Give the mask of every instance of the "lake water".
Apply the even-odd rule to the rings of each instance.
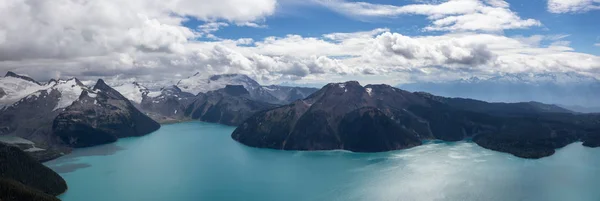
[[[445,143],[431,143],[411,149],[384,153],[364,154],[336,151],[305,152],[259,149],[247,147],[232,140],[230,135],[234,128],[215,124],[196,122],[189,122],[164,126],[154,133],[143,137],[122,139],[114,144],[76,150],[71,154],[45,164],[61,174],[67,180],[70,189],[59,198],[65,201],[189,201],[209,200],[287,201],[418,200],[457,200],[464,201],[477,200],[600,201],[600,149],[584,148],[579,142],[558,150],[553,156],[537,160],[520,159],[510,155],[484,149],[470,142]]]

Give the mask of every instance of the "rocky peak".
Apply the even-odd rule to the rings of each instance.
[[[53,79],[51,79],[45,84],[49,85],[53,85],[59,82],[57,81],[59,80]]]
[[[98,80],[94,86],[93,89],[96,90],[102,90],[111,89],[111,87],[107,85],[103,79],[98,79]]]
[[[347,81],[349,82],[337,83],[330,83],[326,85],[322,88],[308,97],[306,98],[309,99],[319,99],[325,95],[331,96],[334,95],[338,96],[339,95],[344,94],[347,92],[355,92],[364,91],[364,88],[361,86],[359,82],[355,81]]]
[[[12,77],[21,79],[36,83],[36,84],[40,85],[42,84],[38,82],[31,78],[27,76],[17,74],[11,71],[8,71],[5,76],[6,77]]]
[[[112,99],[129,100],[116,90],[111,87],[105,83],[105,81],[101,79],[99,79],[92,90],[97,91],[99,90],[104,93],[101,93]]]
[[[54,134],[58,136],[64,142],[70,146],[75,147],[84,147],[113,142],[122,137],[139,136],[147,134],[158,129],[160,125],[142,113],[125,97],[116,90],[109,86],[101,79],[99,79],[92,90],[84,90],[76,101],[68,107],[55,118],[52,127]]]

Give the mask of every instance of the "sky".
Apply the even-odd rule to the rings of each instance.
[[[263,84],[283,83],[303,85],[351,80],[357,80],[364,84],[375,83],[395,84],[417,82],[440,82],[472,77],[487,77],[510,74],[575,73],[600,79],[600,0],[381,0],[363,1],[341,0],[61,0],[1,0],[0,5],[0,72],[13,71],[41,80],[76,77],[82,80],[108,79],[165,85],[199,72],[204,75],[231,73],[245,73]]]

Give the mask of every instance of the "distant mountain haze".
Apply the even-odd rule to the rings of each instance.
[[[557,74],[509,74],[483,79],[475,77],[467,79],[445,82],[428,82],[414,83],[398,85],[398,87],[409,91],[422,91],[442,96],[451,97],[469,98],[493,102],[523,102],[534,101],[560,105],[578,112],[599,112],[600,102],[600,81],[594,78],[571,73],[559,73]]]

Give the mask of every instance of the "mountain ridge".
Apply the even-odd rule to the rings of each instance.
[[[357,82],[351,81],[343,83],[330,83],[307,98],[293,103],[258,113],[241,124],[232,134],[233,139],[249,146],[289,150],[317,150],[342,149],[363,152],[375,152],[402,149],[420,145],[420,140],[439,139],[447,141],[458,141],[473,137],[475,142],[482,147],[512,154],[519,157],[530,158],[540,158],[553,154],[555,149],[578,140],[588,141],[581,136],[587,126],[598,126],[597,123],[577,125],[577,121],[571,121],[573,112],[557,106],[535,103],[518,103],[514,104],[494,103],[465,99],[455,99],[436,96],[425,93],[413,93],[386,85],[370,85],[362,86]],[[480,105],[475,108],[470,108],[474,101]],[[366,141],[370,142],[365,145],[358,143]]]
[[[600,81],[596,78],[575,74],[564,73],[562,74],[536,74],[532,75],[526,74],[511,74],[486,78],[473,77],[468,79],[463,79],[441,82],[418,82],[398,85],[397,87],[405,89],[414,92],[421,91],[447,97],[456,97],[469,98],[491,102],[523,102],[534,101],[552,104],[563,105],[576,105],[586,107],[599,107],[600,103],[595,100],[600,99]]]

